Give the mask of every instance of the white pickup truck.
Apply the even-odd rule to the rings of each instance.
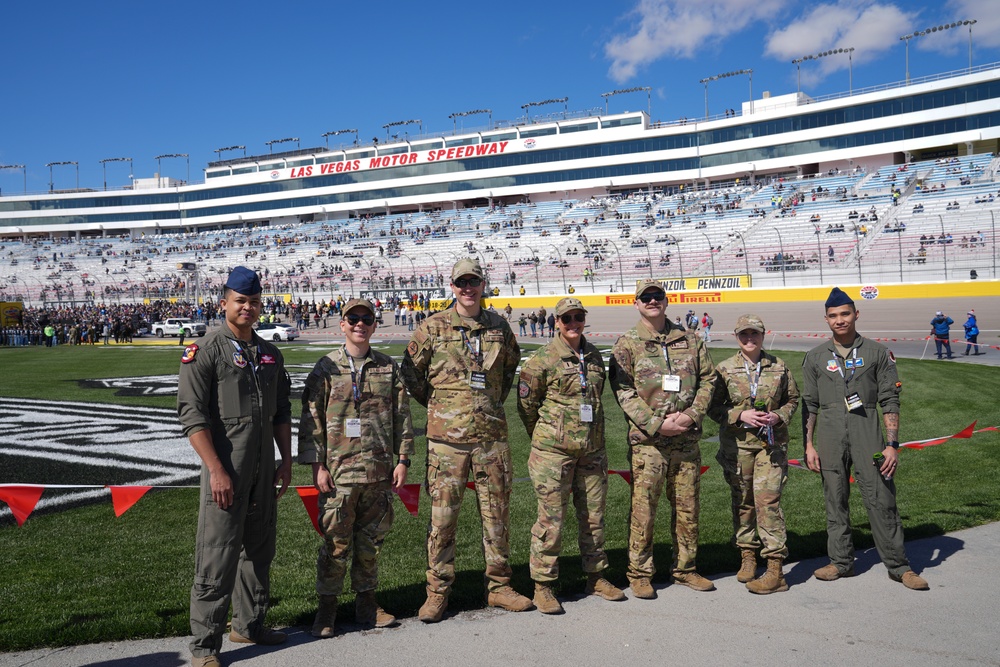
[[[175,337],[180,335],[182,330],[185,336],[197,335],[198,336],[205,336],[207,332],[207,328],[205,324],[200,322],[196,322],[188,318],[168,318],[163,321],[152,324],[150,328],[151,332],[158,337],[170,336]]]

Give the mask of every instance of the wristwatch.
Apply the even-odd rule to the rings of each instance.
[[[898,450],[901,444],[897,441],[890,441],[886,443],[886,445],[893,448],[893,449]]]
[[[403,465],[408,468],[411,466],[412,460],[408,458],[404,459],[400,458],[398,462],[398,463]]]

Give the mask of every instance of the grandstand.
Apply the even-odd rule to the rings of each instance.
[[[0,196],[0,300],[21,299],[33,304],[199,297],[215,293],[231,266],[244,263],[260,272],[267,292],[316,301],[359,292],[388,296],[415,291],[442,295],[449,267],[457,257],[479,256],[501,296],[626,291],[639,278],[747,276],[758,286],[996,278],[995,212],[1000,205],[997,152],[1000,135],[1000,63],[817,100],[798,95],[762,99],[738,115],[679,123],[653,123],[644,112],[604,116],[596,111],[498,124],[486,132],[433,134],[396,144],[301,150],[209,164],[204,183],[186,184],[139,178],[126,191],[78,191]]]

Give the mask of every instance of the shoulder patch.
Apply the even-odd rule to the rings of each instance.
[[[411,340],[407,347],[407,354],[412,357],[414,355],[415,355],[418,349],[418,345],[415,340]]]
[[[892,351],[887,349],[887,355],[889,359],[890,362],[894,364],[896,363],[896,359]]]
[[[197,344],[192,343],[186,347],[182,356],[181,362],[186,364],[191,362],[194,360],[198,350],[199,349]]]
[[[530,393],[530,388],[529,384],[525,381],[521,380],[518,385],[518,394],[520,398],[527,398]]]

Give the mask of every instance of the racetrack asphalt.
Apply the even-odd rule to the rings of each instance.
[[[833,664],[893,666],[1000,665],[1000,616],[996,612],[996,600],[1000,598],[1000,577],[994,577],[1000,545],[1000,522],[949,534],[906,543],[911,565],[929,581],[930,591],[912,591],[890,580],[874,549],[857,553],[856,577],[826,583],[810,576],[826,559],[813,559],[785,564],[789,592],[762,596],[751,595],[730,573],[713,577],[718,590],[704,594],[676,585],[659,587],[656,600],[630,599],[611,603],[595,597],[564,599],[565,615],[548,617],[536,611],[517,613],[488,609],[446,615],[442,623],[427,625],[414,618],[403,619],[397,627],[366,631],[345,625],[333,639],[314,640],[305,627],[288,628],[289,642],[274,648],[223,643],[222,664],[250,667],[284,667],[290,665],[383,665],[480,667],[542,664],[551,667],[590,665],[705,665],[746,664],[772,667]],[[0,654],[0,667],[178,667],[188,664],[188,637],[175,637]],[[382,603],[391,610],[391,598],[383,595]]]

